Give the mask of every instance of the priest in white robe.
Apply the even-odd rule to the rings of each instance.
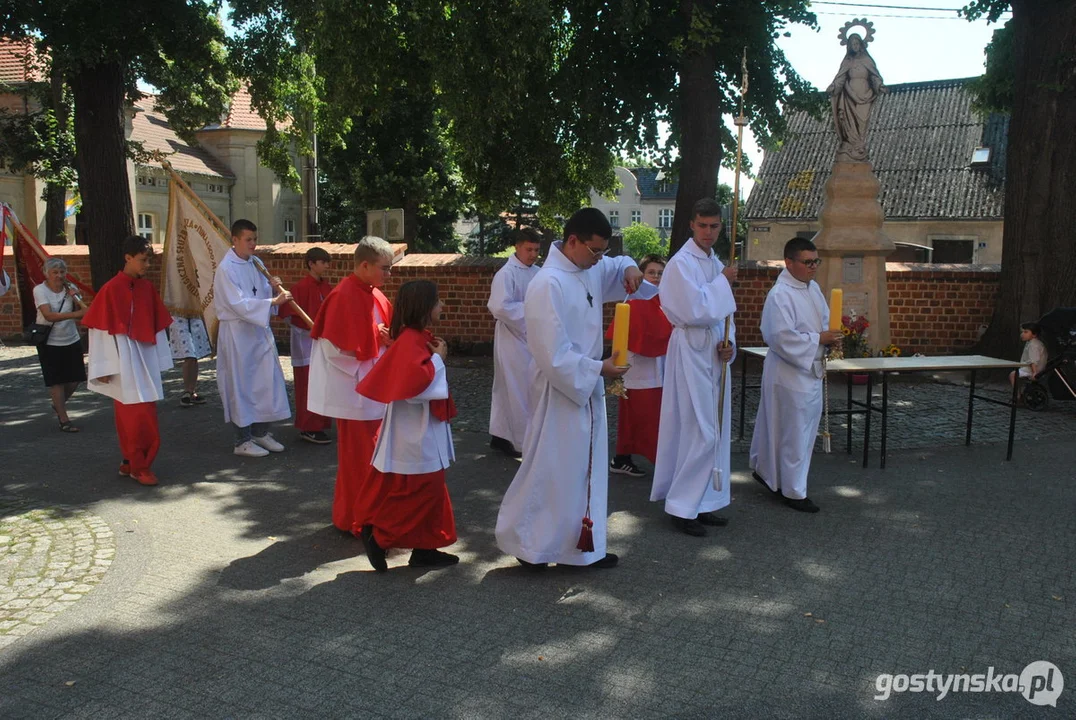
[[[237,220],[231,227],[232,248],[221,260],[214,277],[213,302],[219,321],[217,347],[217,381],[226,421],[235,426],[234,455],[260,457],[285,449],[268,431],[268,423],[289,418],[291,414],[285,383],[272,331],[269,325],[271,315],[276,314],[279,306],[291,299],[290,293],[269,283],[256,267],[253,257],[257,244],[257,228],[250,220]]]
[[[604,258],[612,231],[606,218],[598,209],[586,208],[576,212],[565,226],[563,241],[552,244],[545,264],[529,286],[524,305],[528,344],[536,369],[532,416],[523,442],[523,460],[501,504],[496,527],[497,546],[530,568],[542,567],[549,563],[604,568],[616,566],[618,556],[606,552],[608,461],[608,435],[603,377],[621,377],[626,370],[614,366],[612,359],[601,360],[603,345],[602,304],[637,290],[643,276],[630,257]],[[583,537],[584,517],[592,524]]]
[[[785,267],[767,296],[762,313],[761,332],[769,350],[764,363],[759,404],[750,451],[750,464],[755,479],[780,496],[785,504],[796,510],[813,513],[820,509],[807,495],[807,478],[823,405],[823,357],[825,346],[840,344],[841,332],[828,330],[829,310],[825,297],[814,279],[820,260],[813,242],[793,237],[784,248]]]
[[[489,427],[491,438],[490,447],[513,457],[520,457],[526,429],[530,415],[531,356],[527,346],[526,322],[524,316],[524,299],[528,286],[540,269],[536,265],[540,249],[541,235],[530,227],[515,231],[515,251],[504,266],[495,274],[487,307],[496,320],[494,340],[494,374]]]
[[[173,366],[166,330],[172,320],[152,283],[145,279],[153,252],[148,239],[132,235],[124,241],[124,269],[102,286],[82,320],[89,334],[88,389],[113,399],[116,425],[122,457],[118,473],[149,487],[159,482],[151,468],[160,446],[156,402],[164,398],[161,373]]]
[[[725,267],[712,249],[721,229],[721,208],[712,198],[696,202],[690,224],[692,236],[666,265],[660,288],[661,307],[673,328],[666,361],[658,441],[651,501],[664,501],[664,509],[678,530],[698,538],[707,534],[706,526],[726,526],[727,519],[714,513],[730,504],[731,372],[726,371],[722,421],[719,428],[717,410],[720,399],[722,362],[731,363],[734,357],[735,327],[730,323],[729,348],[722,347],[725,337],[725,319],[737,310],[731,287],[738,275],[735,266]]]

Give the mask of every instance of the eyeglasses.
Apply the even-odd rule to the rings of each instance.
[[[605,255],[609,250],[609,248],[598,250],[591,248],[585,243],[580,244],[587,249],[591,253],[593,257],[601,257]]]
[[[806,266],[810,268],[816,268],[820,266],[822,262],[822,258],[816,258],[812,259],[806,260],[801,260],[797,259],[796,262],[799,262]]]

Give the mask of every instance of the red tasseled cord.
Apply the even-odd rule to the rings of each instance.
[[[592,530],[593,526],[593,522],[589,517],[585,516],[582,520],[582,527],[580,537],[576,547],[583,552],[593,552],[595,549]]]

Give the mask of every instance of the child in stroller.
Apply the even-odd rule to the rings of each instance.
[[[1039,336],[1046,348],[1048,355],[1044,367],[1035,366],[1035,371],[1027,380],[1027,384],[1022,393],[1023,402],[1030,410],[1041,410],[1048,406],[1050,399],[1061,400],[1076,400],[1076,308],[1055,308],[1044,315],[1039,321]]]

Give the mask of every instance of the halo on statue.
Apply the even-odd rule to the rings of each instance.
[[[847,45],[848,39],[848,31],[854,28],[862,28],[865,32],[861,39],[865,48],[873,40],[875,32],[874,27],[874,23],[865,18],[856,18],[844,24],[838,34],[841,46]]]

